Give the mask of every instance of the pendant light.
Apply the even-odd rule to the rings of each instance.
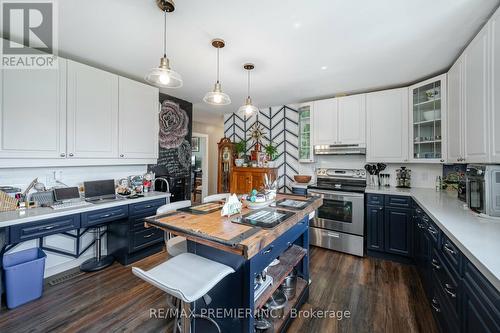
[[[157,0],[157,4],[160,9],[164,12],[164,42],[163,46],[164,50],[164,54],[160,61],[159,67],[151,69],[145,78],[146,81],[156,86],[163,88],[179,88],[183,86],[183,81],[179,73],[175,72],[170,68],[170,64],[166,54],[167,42],[167,13],[175,11],[175,5],[173,0]]]
[[[252,104],[252,101],[250,95],[250,73],[254,68],[254,64],[249,63],[245,64],[244,64],[243,68],[247,71],[248,75],[247,90],[247,97],[244,105],[239,108],[238,111],[239,114],[247,118],[253,115],[258,113],[258,108]]]
[[[230,97],[222,91],[220,82],[219,55],[220,49],[225,46],[224,40],[220,39],[213,39],[211,45],[217,49],[217,80],[214,86],[214,90],[209,92],[205,95],[203,99],[207,104],[216,105],[230,105],[231,101]]]

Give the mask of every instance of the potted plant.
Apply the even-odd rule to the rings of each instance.
[[[278,155],[278,151],[277,146],[273,145],[273,144],[271,141],[269,144],[264,147],[266,153],[268,158],[267,163],[268,167],[274,167],[274,161],[277,157]]]
[[[245,161],[244,156],[246,152],[246,147],[247,145],[246,140],[241,140],[240,142],[236,143],[235,144],[235,151],[238,157],[235,161],[236,166],[239,167],[243,166],[243,165]]]

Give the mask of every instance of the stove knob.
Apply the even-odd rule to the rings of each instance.
[[[359,177],[360,175],[360,171],[358,170],[356,170],[355,175]]]

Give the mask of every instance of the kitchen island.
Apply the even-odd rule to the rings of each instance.
[[[203,213],[189,209],[146,219],[146,226],[160,228],[175,235],[186,237],[188,241],[188,251],[232,267],[236,272],[229,275],[209,292],[211,303],[207,305],[203,298],[191,305],[195,313],[214,314],[210,316],[218,323],[223,332],[254,332],[254,321],[257,313],[289,274],[295,269],[298,276],[295,296],[287,301],[283,316],[272,320],[275,332],[284,332],[290,323],[292,308],[298,309],[309,297],[309,219],[322,203],[322,199],[295,195],[278,194],[277,201],[278,205],[264,210],[282,215],[282,221],[272,229],[232,222],[242,216],[237,215],[230,218],[221,216],[220,208]],[[267,275],[273,277],[273,284],[263,291],[258,298],[254,294],[255,280],[268,266]],[[209,321],[199,320],[193,328],[195,332],[212,332],[214,328]],[[284,207],[279,205],[285,198],[303,202],[300,208]],[[245,208],[242,212],[243,217],[252,212]],[[279,263],[273,266],[269,266],[275,259],[279,259]]]

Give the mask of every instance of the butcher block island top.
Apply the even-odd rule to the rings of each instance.
[[[155,227],[179,236],[185,236],[188,240],[240,255],[248,259],[252,258],[268,245],[298,223],[306,216],[313,212],[322,205],[322,198],[293,195],[279,193],[276,198],[277,203],[284,199],[289,199],[308,202],[302,208],[268,207],[277,211],[285,211],[291,213],[289,217],[272,229],[268,229],[231,222],[231,220],[238,218],[239,214],[231,217],[221,216],[220,208],[216,211],[210,210],[206,215],[192,208],[162,215],[154,216],[145,219],[146,227]],[[252,211],[247,208],[242,209],[242,216]]]

